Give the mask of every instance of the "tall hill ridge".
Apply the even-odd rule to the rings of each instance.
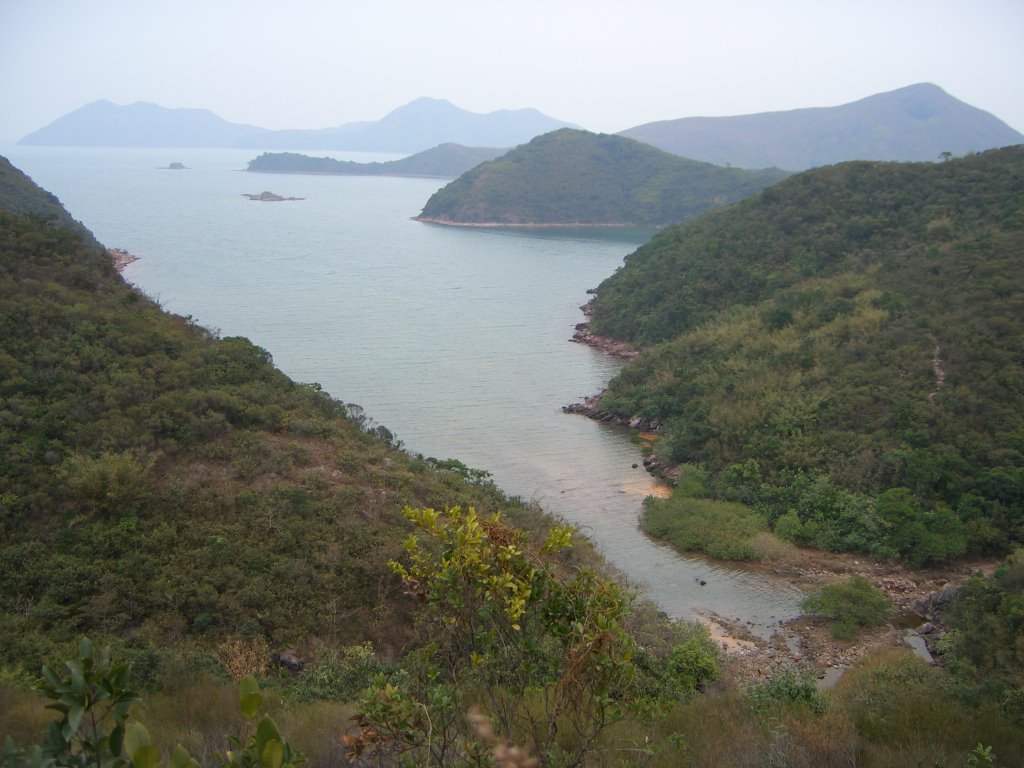
[[[435,193],[428,201],[418,219],[436,223],[488,226],[657,226],[685,219],[744,198],[786,177],[787,173],[774,169],[754,171],[718,167],[710,164],[684,159],[627,138],[572,129],[563,129],[539,136],[492,161],[477,166]]]
[[[623,135],[687,158],[747,168],[777,167],[795,171],[850,160],[934,161],[947,151],[955,155],[1024,143],[1024,136],[991,114],[956,99],[934,84],[920,83],[837,106],[722,117],[692,117],[648,123],[622,131]]]
[[[123,106],[104,100],[93,102],[73,111],[23,138],[19,143],[29,145],[135,147],[223,147],[294,150],[311,149],[391,152],[404,153],[420,152],[444,143],[454,143],[478,147],[509,147],[528,141],[536,135],[569,125],[532,109],[500,110],[486,114],[473,113],[442,99],[421,98],[394,110],[379,120],[350,123],[330,128],[311,130],[268,130],[254,126],[231,123],[204,109],[170,109],[154,104],[141,102]]]

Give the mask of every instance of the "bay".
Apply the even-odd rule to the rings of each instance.
[[[759,572],[680,555],[648,538],[636,527],[643,497],[660,490],[639,465],[642,455],[625,430],[561,412],[561,407],[602,389],[619,368],[618,361],[568,341],[589,289],[613,272],[651,232],[627,230],[488,230],[441,227],[411,220],[443,180],[407,178],[249,174],[241,171],[254,152],[222,150],[133,150],[12,147],[6,155],[43,187],[51,191],[108,246],[123,248],[141,257],[123,275],[170,311],[190,316],[224,336],[243,335],[271,352],[277,365],[297,381],[317,382],[334,397],[360,406],[415,453],[459,460],[492,473],[498,485],[581,527],[616,567],[670,615],[690,619],[711,613],[748,622],[755,632],[767,637],[780,620],[796,615],[800,593]],[[258,203],[243,196],[266,190],[303,200]],[[339,159],[384,160],[395,156],[330,153]],[[171,162],[182,162],[189,170],[166,170]]]

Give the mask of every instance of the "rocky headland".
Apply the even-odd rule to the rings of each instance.
[[[123,249],[117,248],[111,248],[106,250],[113,261],[115,269],[120,273],[129,264],[138,260],[139,257]]]

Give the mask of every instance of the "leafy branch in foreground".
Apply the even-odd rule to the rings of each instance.
[[[544,764],[580,765],[592,754],[609,725],[627,716],[653,713],[660,705],[681,699],[718,675],[714,652],[696,636],[660,652],[664,658],[652,659],[649,650],[641,650],[626,627],[631,602],[620,586],[590,571],[567,569],[559,554],[571,544],[572,528],[556,525],[541,544],[530,544],[523,532],[504,523],[499,516],[481,517],[474,508],[445,510],[406,508],[405,515],[419,530],[406,541],[406,557],[389,565],[403,580],[407,592],[425,605],[417,625],[423,636],[419,651],[409,655],[401,673],[380,680],[361,700],[357,731],[344,737],[351,759],[405,760],[424,765],[474,764],[488,760],[496,742],[523,745]],[[478,726],[483,717],[489,724],[484,738]]]
[[[20,749],[9,736],[4,741],[1,765],[5,768],[160,768],[163,763],[161,753],[142,724],[129,721],[131,707],[140,697],[129,688],[130,665],[113,661],[109,647],[97,652],[86,638],[80,644],[78,657],[66,662],[63,669],[46,666],[42,669],[43,682],[37,690],[61,716],[50,725],[42,744]],[[216,756],[223,768],[297,768],[306,761],[300,754],[294,753],[269,716],[258,717],[264,700],[255,677],[248,676],[240,682],[240,709],[246,725],[242,736],[228,738],[233,749]],[[199,763],[180,744],[171,753],[167,768],[199,768]]]

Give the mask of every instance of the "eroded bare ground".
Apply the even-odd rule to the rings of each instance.
[[[959,586],[979,571],[989,575],[999,561],[991,560],[966,561],[941,569],[916,570],[889,563],[876,563],[856,556],[811,550],[795,549],[778,562],[756,566],[809,593],[858,573],[886,593],[893,605],[889,624],[860,631],[854,639],[847,641],[833,639],[829,622],[814,617],[800,617],[784,623],[780,631],[767,640],[754,635],[741,623],[710,615],[703,619],[723,653],[727,673],[737,680],[761,679],[781,668],[810,669],[821,679],[827,670],[851,666],[871,651],[884,648],[908,648],[907,630],[916,630],[929,645],[945,631],[940,619],[920,614],[922,601],[945,588]]]

